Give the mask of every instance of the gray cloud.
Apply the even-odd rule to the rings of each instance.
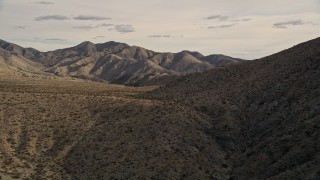
[[[250,18],[245,18],[241,19],[241,21],[250,21],[252,19]]]
[[[101,27],[106,27],[113,26],[115,24],[111,24],[103,23],[96,26]]]
[[[152,38],[180,38],[178,37],[182,38],[184,36],[182,35],[176,35],[178,36],[172,35],[151,35],[147,37]]]
[[[212,29],[223,28],[229,28],[237,25],[239,24],[235,23],[233,24],[227,24],[216,26],[212,26],[208,27],[208,29]]]
[[[92,26],[88,25],[89,26],[76,26],[72,28],[83,30],[88,30],[86,31],[97,28],[96,26]]]
[[[147,37],[154,38],[169,38],[172,36],[170,35],[151,35]]]
[[[46,43],[57,43],[55,42],[65,43],[69,41],[67,39],[55,38],[47,38],[45,39],[37,37],[33,37],[33,39],[31,40],[24,40],[27,41],[39,42]]]
[[[126,33],[135,32],[135,30],[133,26],[131,25],[127,25],[121,24],[123,25],[115,25],[114,30],[116,30],[118,32],[122,33]]]
[[[209,20],[214,20],[225,21],[229,20],[229,17],[228,16],[218,15],[215,15],[207,17],[204,19]]]
[[[18,30],[23,30],[27,29],[28,26],[24,25],[22,26],[13,26],[13,29]]]
[[[273,24],[274,29],[275,28],[287,28],[289,26],[295,26],[309,24],[313,24],[310,22],[305,22],[301,20],[291,20],[293,21],[288,21],[276,23]]]
[[[53,5],[54,3],[53,2],[45,1],[37,1],[39,2],[34,2],[35,4],[48,5]]]
[[[251,20],[251,18],[237,18],[221,15],[214,15],[212,16],[207,17],[204,19],[209,20],[214,20],[219,21],[225,23],[229,23],[227,24],[222,24],[213,26],[209,26],[208,29],[215,29],[224,28],[228,28],[238,25],[239,23],[246,22]]]
[[[240,22],[243,21],[241,22],[249,21],[252,19],[250,18],[246,18],[236,19],[228,16],[218,15],[212,15],[214,16],[210,16],[203,19],[210,20],[226,21]]]
[[[99,24],[95,26],[90,25],[82,26],[76,26],[72,28],[83,30],[88,30],[86,31],[90,30],[102,27],[107,27],[114,26],[114,24],[110,24],[102,23],[103,24]]]
[[[44,44],[52,44],[50,45],[56,44],[73,45],[75,44],[75,42],[71,42],[67,39],[57,38],[46,38],[34,37],[30,39],[19,39],[19,41],[28,42],[35,43],[33,42]]]
[[[73,19],[78,20],[92,20],[96,21],[101,20],[109,20],[112,18],[106,17],[97,16],[87,15],[78,15],[80,16],[73,17]]]
[[[49,38],[44,40],[48,41],[67,41],[67,39],[51,38]]]
[[[246,22],[252,20],[251,18],[243,18],[241,19],[237,19],[231,20],[234,22]]]
[[[48,16],[44,16],[36,17],[35,20],[38,21],[55,20],[65,20],[70,19],[69,17],[60,15],[46,15]],[[75,20],[91,20],[95,21],[104,20],[109,20],[112,18],[106,17],[93,16],[85,15],[80,15],[72,18]],[[108,24],[104,23],[99,25],[100,26],[110,26],[114,24]]]
[[[48,16],[44,16],[36,17],[35,20],[37,21],[41,21],[54,20],[58,20],[58,21],[70,19],[66,16],[58,15],[46,15]]]

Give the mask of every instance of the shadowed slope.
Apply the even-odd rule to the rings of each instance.
[[[294,179],[300,178],[305,179],[319,178],[320,174],[319,164],[320,160],[320,148],[319,144],[320,134],[320,53],[320,37],[276,54],[255,61],[242,63],[223,68],[219,68],[203,73],[188,75],[151,92],[148,96],[154,98],[163,99],[171,99],[177,103],[192,107],[211,117],[211,123],[216,125],[207,132],[218,141],[220,146],[227,154],[226,159],[232,171],[229,175],[235,179],[281,179],[285,178]]]

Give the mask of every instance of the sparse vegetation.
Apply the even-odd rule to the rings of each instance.
[[[15,171],[23,177],[36,178],[84,178],[103,179],[113,177],[118,178],[141,177],[156,177],[179,178],[182,174],[197,178],[208,178],[213,175],[212,168],[217,169],[216,165],[210,163],[212,158],[222,161],[223,153],[215,147],[214,141],[204,134],[202,121],[194,110],[177,104],[140,98],[136,95],[156,87],[136,88],[88,82],[57,80],[45,80],[30,78],[5,78],[1,77],[0,84],[0,98],[1,130],[2,145],[3,163],[0,163],[0,169],[6,172]],[[206,152],[213,151],[216,155],[208,154],[197,149],[203,144],[207,144]],[[184,146],[187,141],[190,145]],[[224,176],[222,171],[219,176]],[[194,161],[195,156],[198,160]]]
[[[320,41],[317,39],[263,59],[219,68],[203,73],[192,74],[171,81],[160,87],[128,87],[67,78],[52,77],[41,74],[34,77],[24,77],[19,73],[0,72],[0,177],[6,178],[39,179],[197,179],[319,179],[320,125],[319,117],[320,95],[320,66],[319,51]]]

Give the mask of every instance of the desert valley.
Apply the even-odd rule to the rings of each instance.
[[[176,53],[161,53],[117,42],[108,42],[100,44],[85,42],[73,47],[54,51],[42,52],[32,48],[24,48],[18,45],[4,41],[0,42],[0,179],[220,179],[306,179],[315,180],[320,178],[320,38],[316,38],[269,56],[250,61],[217,54],[205,56],[197,52],[187,51]]]

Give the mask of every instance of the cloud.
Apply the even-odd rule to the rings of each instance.
[[[67,41],[67,39],[51,38],[49,38],[44,40],[48,41]]]
[[[245,18],[235,19],[237,18],[221,15],[212,15],[214,16],[210,16],[203,19],[208,20],[215,20],[222,21],[239,22],[243,21],[242,22],[250,21],[252,19],[250,18]]]
[[[30,39],[19,39],[19,41],[31,43],[35,43],[40,44],[38,43],[49,45],[73,45],[76,43],[68,40],[69,39],[55,38],[46,38],[34,37]],[[33,47],[32,45],[31,47]]]
[[[236,19],[230,21],[237,22],[246,22],[252,20],[251,18],[244,18],[240,19]]]
[[[22,30],[27,29],[28,26],[24,25],[22,26],[13,26],[13,29],[18,30]]]
[[[229,20],[229,17],[228,16],[218,15],[214,15],[204,18],[207,20],[214,20],[225,21]]]
[[[310,22],[305,22],[301,20],[290,20],[292,21],[288,21],[276,23],[273,24],[274,29],[275,28],[287,28],[289,26],[295,26],[309,24],[313,24]]]
[[[87,30],[87,31],[98,28],[103,27],[107,27],[114,26],[114,24],[110,24],[102,23],[104,24],[99,24],[94,26],[90,25],[82,26],[76,26],[72,28],[83,30]]]
[[[147,37],[154,38],[169,38],[172,36],[170,35],[151,35]]]
[[[85,30],[89,31],[89,30],[97,28],[96,26],[92,26],[88,25],[89,26],[76,26],[72,28],[83,30]]]
[[[120,25],[115,25],[114,30],[116,30],[118,32],[123,33],[121,34],[126,33],[135,32],[135,30],[133,26],[131,25],[126,25],[122,24]]]
[[[178,37],[182,38],[184,36],[182,35],[176,35],[178,36],[170,35],[151,35],[147,37],[152,38],[180,38]]]
[[[228,28],[233,27],[239,24],[239,23],[246,22],[251,20],[252,19],[247,17],[239,18],[232,17],[221,15],[214,15],[205,18],[203,19],[210,20],[215,20],[225,24],[216,25],[212,26],[209,26],[208,29],[215,29]],[[227,23],[229,24],[226,24]]]
[[[54,3],[53,2],[45,1],[37,1],[39,2],[34,2],[35,4],[48,5],[53,5]]]
[[[56,20],[60,21],[70,19],[66,16],[58,15],[46,15],[48,16],[43,16],[37,17],[36,16],[35,21],[43,21],[52,20]]]
[[[113,26],[115,24],[111,24],[103,23],[96,26],[101,27],[106,27]]]
[[[250,18],[245,18],[241,19],[241,21],[249,21],[253,19]]]
[[[216,26],[211,26],[207,28],[209,29],[213,29],[224,28],[228,28],[238,25],[238,23],[233,23],[235,24],[227,24]]]
[[[38,21],[55,20],[65,20],[70,19],[69,17],[60,15],[46,15],[48,16],[44,16],[36,17],[35,20]],[[106,17],[92,16],[88,16],[80,15],[72,18],[75,20],[91,20],[95,21],[104,20],[110,20],[111,18]],[[114,24],[110,24],[103,23],[103,24],[98,25],[100,26],[111,26]]]
[[[111,18],[107,17],[96,16],[88,15],[80,15],[72,18],[75,20],[92,20],[96,21],[103,20],[111,20]]]

